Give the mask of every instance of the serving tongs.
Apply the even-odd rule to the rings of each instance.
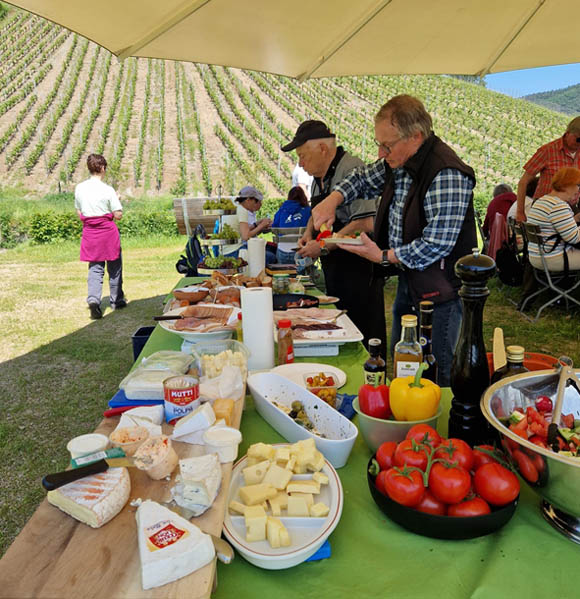
[[[561,356],[558,360],[556,367],[556,371],[559,375],[557,394],[552,416],[552,420],[548,427],[548,443],[554,452],[559,452],[560,448],[558,440],[558,429],[560,421],[566,386],[573,386],[580,395],[580,380],[575,374],[572,367],[573,363],[572,359],[566,356]]]

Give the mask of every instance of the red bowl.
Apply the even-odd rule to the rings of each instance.
[[[555,364],[559,361],[555,357],[540,353],[529,352],[525,352],[524,357],[524,366],[530,371],[536,371],[540,370],[553,369]],[[487,352],[487,357],[490,375],[494,373],[493,360],[493,356],[492,352]]]

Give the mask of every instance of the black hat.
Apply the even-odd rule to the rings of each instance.
[[[324,122],[317,120],[308,120],[300,124],[292,141],[281,148],[283,152],[288,152],[302,145],[307,141],[314,139],[330,138],[334,138],[337,136],[332,133]]]

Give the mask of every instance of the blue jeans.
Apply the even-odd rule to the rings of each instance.
[[[432,341],[433,353],[438,363],[438,385],[450,387],[450,370],[460,330],[462,319],[462,301],[458,298],[438,304],[434,304],[433,319],[433,337]],[[394,352],[394,346],[401,338],[401,316],[408,314],[416,314],[419,319],[419,310],[414,306],[405,275],[401,274],[398,279],[398,284],[396,296],[392,309],[393,319],[392,325],[390,350],[392,356]]]

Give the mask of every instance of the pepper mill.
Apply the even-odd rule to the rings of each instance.
[[[489,367],[483,337],[483,310],[486,299],[490,292],[486,284],[489,278],[494,274],[496,269],[494,260],[488,256],[480,254],[479,248],[474,248],[473,253],[460,258],[456,263],[454,269],[462,284],[459,293],[463,307],[463,316],[461,328],[451,368],[450,378],[453,395],[449,419],[449,437],[462,439],[472,446],[484,443],[493,437],[480,408],[480,397],[490,384]]]

